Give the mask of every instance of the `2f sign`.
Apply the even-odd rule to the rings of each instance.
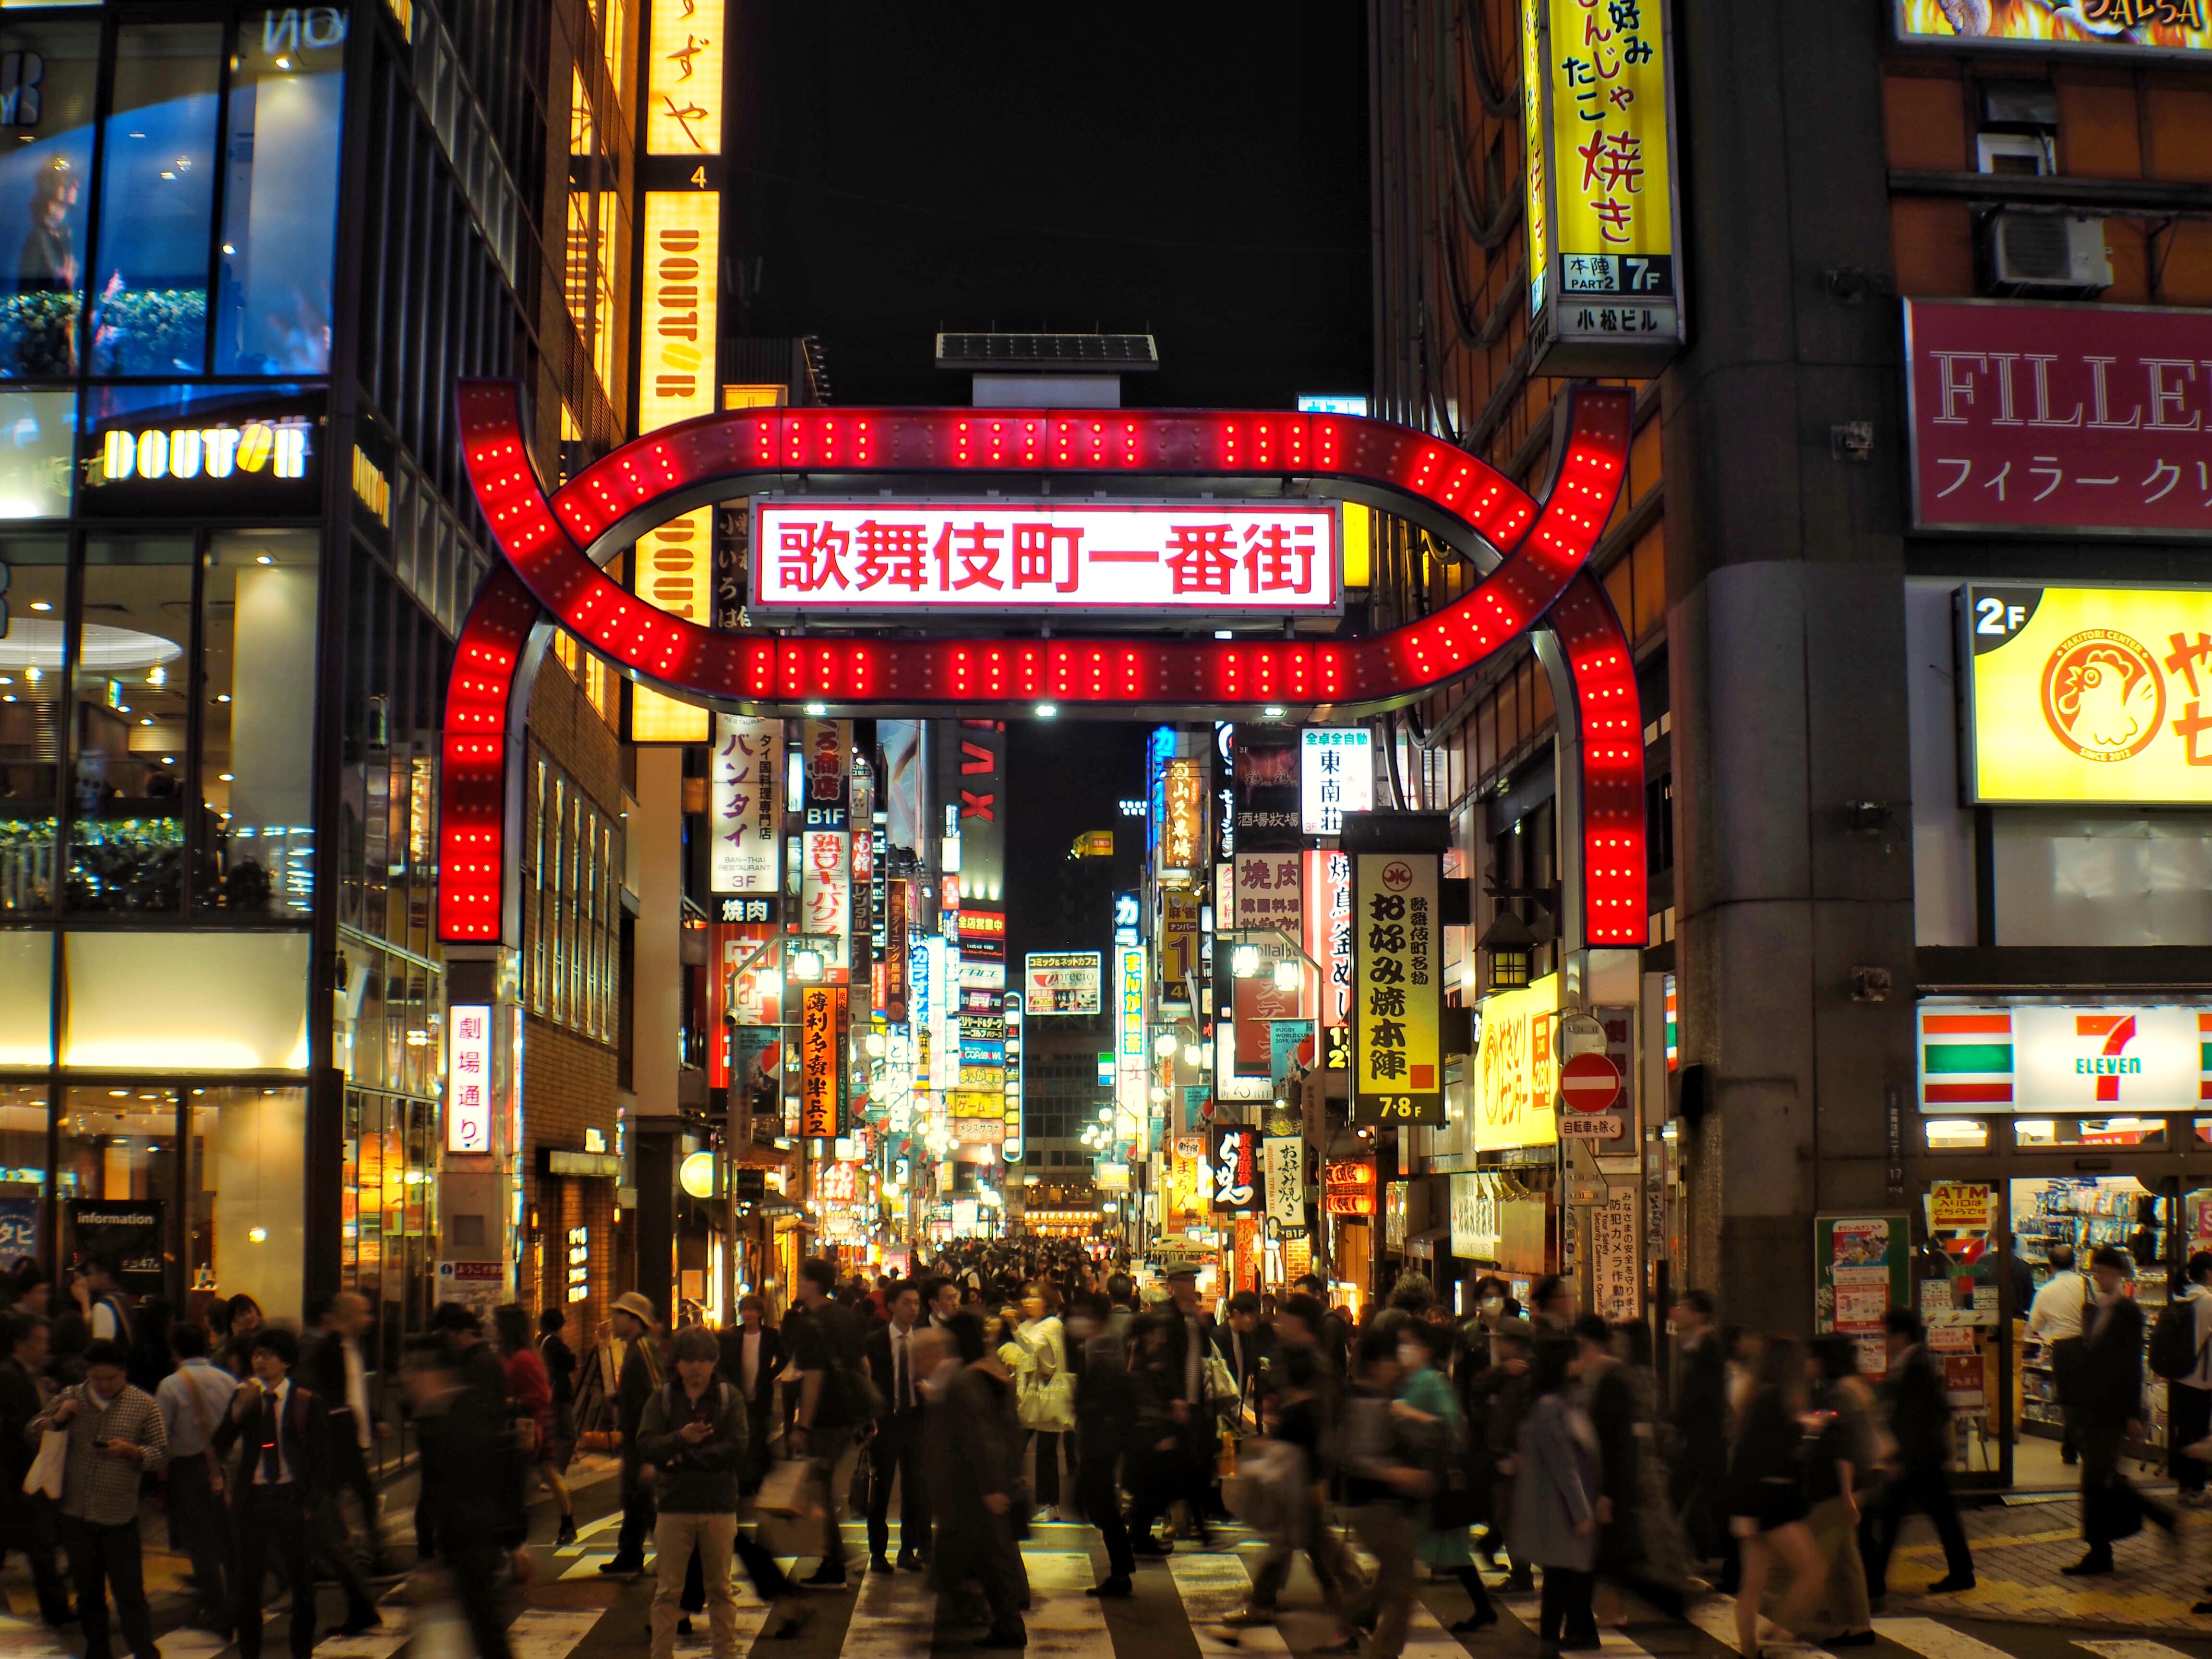
[[[2024,625],[2027,617],[2027,607],[2019,603],[2008,604],[1993,596],[1982,596],[1976,600],[1974,629],[1978,635],[2002,638],[2008,637]]]

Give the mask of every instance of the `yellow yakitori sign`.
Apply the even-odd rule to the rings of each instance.
[[[1485,1150],[1556,1144],[1558,1137],[1554,1100],[1557,1091],[1556,1030],[1559,978],[1551,974],[1522,989],[1498,993],[1480,1001],[1480,1028],[1471,1115],[1475,1147]]]
[[[1972,667],[1960,680],[1967,702],[1963,766],[1968,798],[1975,802],[2198,805],[2212,800],[2212,590],[1975,586],[1960,591],[1960,660]]]

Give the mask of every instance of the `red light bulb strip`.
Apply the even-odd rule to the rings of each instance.
[[[441,936],[455,942],[506,938],[511,931],[495,813],[504,812],[504,787],[477,800],[468,789],[507,765],[506,707],[538,614],[530,599],[623,672],[672,693],[737,702],[872,702],[902,706],[1051,700],[1094,707],[1333,705],[1342,714],[1400,702],[1468,671],[1539,620],[1577,578],[1619,495],[1626,463],[1631,397],[1621,388],[1578,388],[1553,486],[1541,506],[1483,462],[1412,429],[1351,417],[1257,412],[913,410],[738,411],[706,416],[634,441],[599,461],[548,501],[538,487],[521,439],[516,389],[509,382],[468,381],[459,391],[465,461],[503,564],[472,608],[448,691],[448,763],[447,875],[462,878],[441,896]],[[945,472],[968,470],[1345,478],[1412,500],[1461,523],[1504,553],[1498,568],[1446,610],[1377,636],[1328,641],[869,640],[719,633],[658,611],[614,584],[586,553],[665,520],[670,496],[711,486],[736,495],[800,472]],[[1641,776],[1634,792],[1638,934],[1641,936]]]
[[[495,567],[475,599],[455,651],[447,695],[440,785],[439,933],[449,944],[494,944],[519,938],[519,892],[511,892],[506,860],[511,827],[507,820],[507,761],[511,713],[519,728],[520,711],[513,709],[513,693],[532,633],[545,613],[538,600],[510,567]]]
[[[1558,635],[1570,665],[1580,726],[1585,939],[1593,946],[1641,946],[1648,935],[1644,749],[1639,697],[1629,641],[1601,585],[1586,569],[1576,576],[1547,618]]]

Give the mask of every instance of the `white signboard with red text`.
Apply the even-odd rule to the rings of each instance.
[[[817,613],[1173,611],[1182,617],[1229,613],[1334,615],[1340,608],[1340,527],[1335,507],[1322,503],[1190,501],[1176,503],[955,501],[905,504],[878,500],[844,502],[809,500],[755,502],[752,607]]]

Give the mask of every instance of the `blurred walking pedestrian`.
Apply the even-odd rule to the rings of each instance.
[[[623,1512],[615,1554],[598,1569],[602,1574],[635,1576],[644,1571],[643,1543],[653,1523],[653,1496],[650,1484],[640,1477],[635,1443],[646,1404],[665,1380],[655,1341],[653,1303],[634,1290],[617,1297],[610,1321],[613,1336],[625,1345],[619,1377],[617,1409],[621,1439],[620,1493]]]
[[[1951,1451],[1951,1410],[1943,1379],[1924,1349],[1924,1328],[1918,1315],[1908,1308],[1891,1308],[1883,1321],[1890,1366],[1877,1393],[1887,1422],[1891,1449],[1880,1501],[1861,1524],[1861,1544],[1869,1595],[1877,1604],[1886,1594],[1887,1563],[1904,1518],[1915,1509],[1929,1516],[1947,1556],[1947,1573],[1927,1593],[1947,1594],[1971,1590],[1976,1583],[1972,1559],[1949,1486],[1948,1471]]]
[[[1021,1615],[1028,1598],[1025,1576],[1016,1542],[1019,1480],[1020,1434],[1011,1379],[998,1356],[988,1350],[980,1319],[963,1312],[945,1325],[959,1364],[945,1376],[929,1407],[929,1484],[937,1524],[932,1581],[941,1594],[962,1597],[970,1578],[981,1588],[990,1627],[975,1645],[982,1650],[1012,1650],[1026,1647],[1026,1635]]]
[[[1571,1385],[1579,1365],[1573,1344],[1554,1336],[1536,1344],[1529,1362],[1529,1401],[1516,1451],[1510,1537],[1516,1567],[1532,1565],[1543,1568],[1538,1632],[1540,1656],[1553,1659],[1565,1649],[1596,1648],[1600,1642],[1593,1613],[1594,1572],[1600,1491],[1597,1438]]]
[[[2172,1534],[2179,1522],[2175,1510],[2138,1490],[2119,1470],[2121,1451],[2127,1440],[2142,1438],[2145,1415],[2143,1386],[2144,1315],[2130,1293],[2133,1267],[2126,1252],[2112,1245],[2098,1246],[2092,1257],[2093,1294],[2084,1317],[2084,1342],[2075,1409],[2077,1441],[2081,1460],[2081,1522],[2087,1549],[2081,1560],[2060,1570],[2069,1577],[2097,1576],[2113,1571],[2112,1543],[2139,1530],[2144,1517]]]
[[[197,1607],[192,1622],[200,1628],[228,1635],[233,1626],[233,1531],[226,1502],[227,1480],[214,1437],[232,1403],[239,1384],[208,1359],[206,1335],[198,1326],[173,1324],[168,1336],[177,1367],[155,1390],[170,1454],[167,1468],[169,1513],[192,1564]],[[0,1438],[8,1431],[5,1419],[0,1416]]]
[[[1871,1645],[1874,1640],[1866,1577],[1859,1544],[1860,1494],[1872,1490],[1876,1479],[1872,1393],[1857,1374],[1856,1338],[1831,1333],[1813,1339],[1808,1374],[1819,1428],[1807,1465],[1808,1525],[1822,1565],[1823,1593],[1812,1612],[1830,1632],[1820,1643],[1826,1648]]]
[[[1773,1616],[1774,1637],[1792,1644],[1822,1585],[1821,1563],[1806,1519],[1805,1466],[1807,1391],[1803,1351],[1791,1337],[1769,1336],[1762,1342],[1759,1372],[1742,1416],[1728,1474],[1729,1527],[1741,1553],[1741,1578],[1736,1595],[1735,1621],[1740,1659],[1759,1659],[1761,1603],[1777,1559],[1789,1569],[1791,1581]]]

